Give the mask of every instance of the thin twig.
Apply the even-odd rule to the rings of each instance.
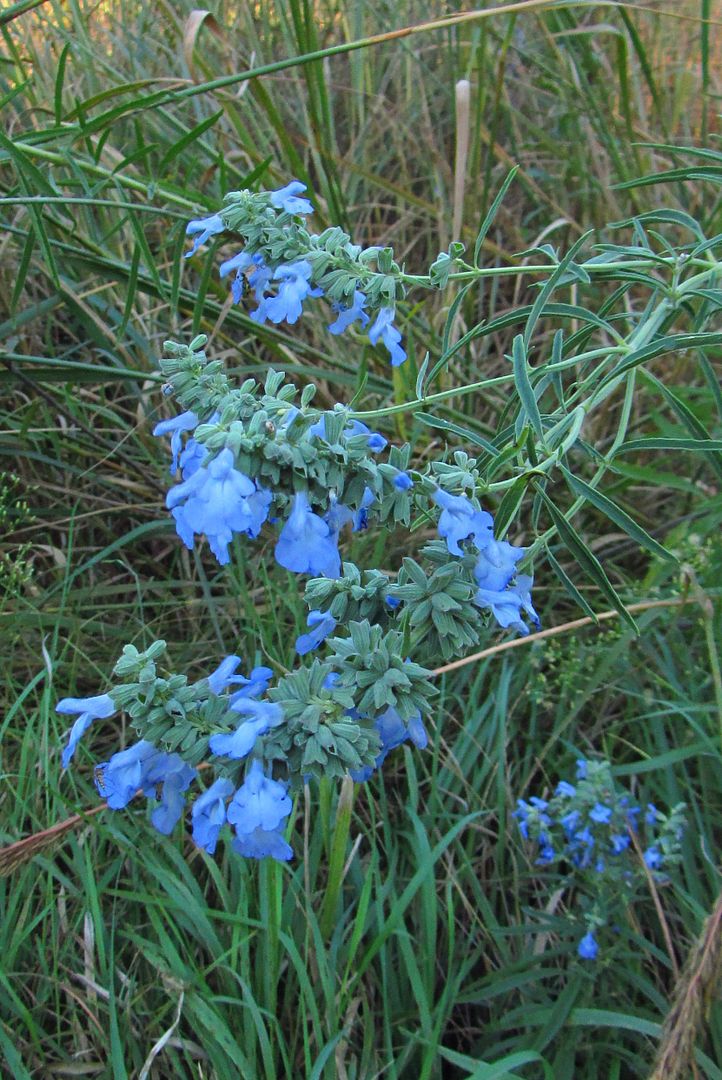
[[[620,613],[616,610],[609,610],[599,613],[595,618],[584,617],[522,637],[509,640],[487,648],[479,652],[452,662],[433,670],[432,674],[436,676],[452,671],[479,660],[484,659],[510,649],[519,647],[552,637],[571,630],[619,617]],[[690,596],[671,599],[639,602],[627,606],[627,611],[634,612],[657,608],[680,606],[700,602],[696,596]]]

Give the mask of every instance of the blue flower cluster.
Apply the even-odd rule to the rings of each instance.
[[[461,557],[465,554],[459,544],[470,539],[478,555],[473,571],[477,586],[474,600],[478,607],[490,611],[500,627],[513,629],[524,635],[529,634],[529,628],[522,618],[522,612],[528,616],[536,629],[541,623],[531,601],[532,576],[516,574],[516,566],[526,553],[526,549],[494,538],[492,515],[475,507],[464,495],[452,495],[438,487],[433,495],[433,501],[442,508],[438,526],[439,535],[446,541],[449,553]]]
[[[602,900],[608,892],[607,903],[630,897],[634,887],[649,873],[659,881],[665,880],[663,870],[678,861],[683,828],[683,806],[675,807],[669,815],[662,814],[651,802],[644,809],[615,784],[609,762],[578,759],[576,767],[576,782],[560,781],[550,799],[533,796],[527,800],[519,799],[514,813],[522,836],[537,845],[536,865],[565,867],[577,878],[594,882],[595,905],[587,921],[589,928],[578,944],[578,955],[584,959],[596,959],[599,945],[594,934],[609,920],[599,912]]]
[[[284,861],[292,858],[292,850],[282,835],[293,806],[285,782],[275,779],[254,754],[260,736],[283,722],[283,713],[277,704],[260,699],[267,689],[273,672],[267,667],[256,667],[248,678],[237,672],[241,659],[234,655],[226,657],[215,671],[201,684],[207,692],[206,704],[222,699],[224,715],[239,724],[232,732],[212,734],[208,740],[211,754],[232,761],[249,760],[243,781],[237,786],[228,775],[221,775],[192,803],[192,836],[197,845],[213,854],[221,828],[227,822],[234,827],[233,849],[246,857],[261,858],[268,856]],[[164,751],[144,738],[95,767],[95,785],[112,810],[124,809],[139,792],[158,801],[151,813],[151,822],[160,833],[169,834],[181,818],[185,804],[185,793],[198,776],[197,769],[189,765],[179,753]],[[125,696],[122,687],[112,693],[86,699],[63,699],[56,707],[59,714],[79,714],[63,754],[63,765],[67,768],[79,741],[94,719],[108,718],[119,710],[114,695],[120,700]]]
[[[241,251],[221,264],[220,277],[232,275],[231,288],[234,302],[239,303],[251,293],[257,304],[249,316],[258,323],[295,324],[301,316],[306,299],[327,296],[337,316],[328,328],[333,335],[340,335],[357,323],[363,331],[371,321],[371,313],[377,312],[367,335],[372,345],[382,342],[388,351],[392,366],[398,366],[406,360],[399,330],[395,327],[396,305],[387,300],[403,290],[399,269],[387,255],[383,264],[396,275],[371,270],[369,260],[379,260],[380,248],[371,248],[363,251],[337,228],[320,235],[308,233],[298,221],[314,212],[308,198],[300,197],[307,187],[295,179],[283,188],[265,193],[235,192],[226,197],[227,206],[219,213],[189,222],[186,232],[194,240],[188,258],[210,239],[227,231],[240,233],[246,243]],[[360,286],[369,281],[373,284],[371,293]]]

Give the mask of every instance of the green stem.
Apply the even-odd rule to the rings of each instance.
[[[327,884],[320,915],[320,928],[324,939],[328,939],[332,933],[334,925],[338,900],[343,880],[343,876],[354,798],[354,782],[348,775],[342,782],[336,812],[336,819],[331,846]]]

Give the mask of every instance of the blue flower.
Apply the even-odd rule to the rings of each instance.
[[[187,547],[192,548],[195,534],[205,533],[212,551],[221,564],[227,564],[230,558],[228,547],[234,532],[244,533],[253,538],[257,536],[267,518],[272,496],[271,492],[259,487],[247,476],[234,468],[234,457],[230,448],[225,448],[205,467],[198,468],[191,476],[168,492],[166,503],[175,518],[177,532]]]
[[[490,514],[477,510],[465,496],[454,496],[438,487],[431,498],[442,510],[438,525],[438,533],[446,542],[450,553],[459,556],[464,554],[458,545],[460,541],[472,536],[477,547],[487,544],[492,536],[493,520]]]
[[[199,247],[207,241],[212,236],[219,234],[225,230],[225,225],[222,218],[219,214],[217,214],[201,219],[196,219],[189,222],[186,228],[186,236],[195,236],[191,250],[184,256],[188,258],[195,254]]]
[[[195,438],[191,437],[187,441],[185,446],[179,456],[179,463],[182,479],[187,481],[202,466],[208,452],[206,446],[197,441]]]
[[[391,306],[381,308],[373,325],[367,334],[372,344],[376,345],[380,337],[390,354],[392,366],[398,366],[406,360],[406,354],[400,344],[401,335],[397,328],[392,325],[395,317],[395,308]]]
[[[249,255],[243,250],[235,256],[221,263],[219,272],[222,279],[235,270],[235,276],[232,282],[231,289],[233,300],[236,304],[240,303],[245,293],[245,284],[252,289],[259,306],[265,298],[272,277],[273,271],[267,266],[259,253]]]
[[[113,755],[109,761],[97,765],[94,771],[95,784],[99,794],[106,799],[109,807],[115,810],[125,808],[138,791],[146,786],[144,777],[152,760],[160,753],[151,742],[142,740],[128,748]]]
[[[162,784],[160,805],[151,812],[151,822],[158,831],[165,835],[169,835],[182,815],[185,802],[184,793],[197,774],[195,769],[190,766],[177,754],[159,753],[157,758],[151,759],[144,776],[144,789],[148,794],[148,788],[154,789],[157,784]]]
[[[520,832],[525,840],[529,840],[529,807],[524,799],[517,799],[517,808],[511,815],[518,819]]]
[[[652,870],[657,870],[663,865],[664,857],[657,846],[653,845],[646,850],[644,854],[644,861],[648,868]]]
[[[529,633],[528,628],[521,618],[520,613],[521,602],[518,596],[509,589],[497,592],[483,589],[478,589],[475,595],[475,602],[480,608],[491,610],[493,616],[502,629],[511,628],[524,635]]]
[[[579,957],[586,960],[596,960],[598,953],[598,944],[592,932],[588,931],[580,941],[577,950]]]
[[[589,818],[596,823],[603,824],[607,824],[611,819],[613,809],[597,802],[589,813]]]
[[[569,835],[573,834],[579,823],[581,816],[579,810],[573,810],[560,818],[560,822],[566,833]]]
[[[393,480],[393,484],[396,489],[400,491],[406,491],[414,486],[413,480],[411,478],[406,472],[399,471]]]
[[[351,777],[357,782],[365,782],[376,769],[380,768],[390,752],[409,739],[418,749],[424,749],[428,744],[428,736],[421,718],[421,713],[417,712],[405,723],[395,708],[390,707],[376,718],[374,725],[380,737],[381,749],[375,760],[374,765],[350,772]]]
[[[240,657],[236,655],[229,655],[223,659],[219,665],[207,678],[209,687],[212,692],[217,695],[222,693],[228,686],[238,682],[244,677],[235,675],[236,670],[241,662]]]
[[[71,729],[68,742],[62,754],[62,768],[67,768],[74,755],[78,743],[91,724],[96,719],[108,718],[116,712],[117,708],[111,696],[106,694],[83,699],[63,698],[56,706],[56,712],[65,715],[79,714]]]
[[[398,598],[391,595],[385,596],[385,601],[388,606],[393,609],[397,609],[401,605],[402,601]]]
[[[620,854],[630,846],[630,838],[628,834],[613,834],[609,836],[613,854]]]
[[[234,682],[241,687],[230,696],[230,707],[235,710],[238,702],[246,698],[257,698],[266,691],[273,674],[273,670],[265,666],[258,666],[251,670],[248,680],[242,676],[235,677]]]
[[[362,435],[366,436],[368,448],[371,452],[376,453],[383,451],[387,444],[387,439],[377,432],[372,432],[364,423],[352,418],[344,428],[344,433],[347,438]]]
[[[571,784],[566,781],[560,781],[556,789],[556,795],[558,796],[572,798],[576,793],[576,788]]]
[[[122,751],[114,754],[108,762],[97,765],[95,772],[96,789],[107,801],[109,808],[114,809],[123,809],[140,789],[148,796],[155,795],[157,784],[162,784],[161,801],[151,814],[151,821],[155,828],[166,835],[170,833],[182,814],[185,800],[183,794],[196,776],[196,770],[190,766],[178,755],[157,750],[152,743],[143,740]]]
[[[221,694],[228,686],[238,686],[242,688],[232,693],[231,704],[242,697],[255,697],[264,693],[273,674],[272,669],[261,666],[253,669],[249,678],[235,672],[241,662],[240,657],[233,655],[228,655],[208,678],[209,687],[214,694]]]
[[[297,197],[306,190],[306,185],[295,179],[282,188],[269,192],[271,205],[277,209],[281,209],[290,214],[303,215],[312,214],[314,209],[309,199]]]
[[[232,849],[243,857],[261,859],[270,856],[278,861],[289,861],[293,856],[293,851],[278,830],[267,831],[257,827],[253,832],[234,837],[232,841]]]
[[[367,445],[370,450],[375,453],[381,452],[387,444],[387,440],[378,432],[373,432],[363,423],[355,419],[349,419],[342,432],[346,438],[350,438],[361,435],[366,436]],[[308,428],[308,434],[327,441],[325,420],[325,416],[321,415],[318,421]]]
[[[159,437],[171,432],[171,449],[172,459],[169,471],[173,475],[177,471],[179,463],[179,457],[183,448],[182,441],[182,433],[194,430],[199,424],[198,415],[191,411],[187,411],[173,418],[159,422],[153,429],[153,435]]]
[[[324,520],[312,511],[305,492],[299,492],[295,495],[291,512],[282,529],[275,550],[275,557],[279,564],[294,572],[336,578],[340,575],[341,563],[337,545],[337,535]]]
[[[537,631],[541,624],[540,619],[533,606],[531,600],[531,591],[533,584],[533,576],[518,574],[515,581],[510,587],[509,591],[513,592],[518,598],[521,610],[530,618]]]
[[[588,764],[585,759],[578,759],[576,763],[576,773],[577,779],[587,779],[587,772]]]
[[[319,647],[322,642],[335,630],[337,622],[329,613],[318,610],[312,610],[307,617],[307,625],[311,628],[309,632],[301,635],[296,639],[295,648],[298,655],[303,656]]]
[[[284,715],[280,706],[274,703],[258,700],[254,698],[235,695],[232,707],[233,711],[250,716],[251,719],[243,721],[234,732],[213,734],[209,741],[210,750],[214,754],[240,760],[251,752],[259,736],[283,723]]]
[[[369,316],[364,310],[367,299],[361,291],[355,290],[352,305],[344,308],[339,305],[333,305],[338,314],[335,321],[328,326],[328,330],[335,335],[341,334],[355,322],[360,321],[362,329],[369,323]]]
[[[505,541],[497,541],[491,534],[491,515],[485,515],[489,519],[488,526],[489,532],[483,543],[482,549],[474,569],[474,573],[478,586],[486,591],[493,592],[499,592],[505,589],[515,574],[517,562],[526,554],[526,548],[514,546]]]
[[[546,865],[552,862],[556,859],[556,853],[552,845],[548,843],[541,847],[539,856],[535,862],[536,865]]]
[[[652,826],[656,823],[658,816],[658,811],[654,804],[648,803],[644,820],[647,825]]]
[[[228,778],[218,778],[213,785],[196,799],[191,809],[193,841],[199,846],[203,848],[210,854],[214,854],[220,830],[226,820],[226,800],[233,791],[233,784]]]
[[[352,523],[353,531],[364,531],[368,526],[368,511],[376,501],[374,493],[369,487],[365,487],[360,506],[357,511],[353,514]]]
[[[284,861],[292,857],[292,851],[280,835],[280,831],[292,809],[292,803],[287,794],[286,785],[265,775],[260,761],[254,759],[243,783],[236,792],[227,810],[227,820],[235,826],[237,835],[233,843],[234,850],[247,857],[262,858],[268,856]]]
[[[302,313],[304,300],[308,297],[317,297],[323,294],[323,289],[312,287],[309,280],[312,273],[312,265],[306,260],[300,260],[294,263],[279,265],[273,273],[273,280],[281,283],[276,296],[263,298],[257,310],[251,313],[251,318],[260,323],[264,323],[268,319],[276,325],[284,321],[294,325]]]

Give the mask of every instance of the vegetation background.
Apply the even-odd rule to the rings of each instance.
[[[61,774],[59,751],[66,723],[52,711],[59,696],[100,693],[122,644],[165,637],[178,669],[201,675],[228,652],[285,663],[304,616],[297,589],[260,554],[240,553],[229,570],[179,548],[163,508],[168,462],[150,430],[164,410],[156,361],[165,337],[210,333],[214,350],[241,376],[273,365],[318,382],[323,403],[350,400],[365,369],[367,401],[383,403],[413,397],[416,360],[437,347],[454,291],[427,298],[408,318],[411,362],[392,376],[385,360],[327,335],[323,315],[307,314],[298,333],[257,326],[229,302],[212,257],[183,261],[185,222],[217,207],[224,192],[255,180],[278,187],[293,175],[309,182],[323,223],[340,223],[361,243],[389,242],[409,267],[421,270],[454,238],[470,242],[513,163],[521,166],[483,247],[485,264],[521,265],[525,249],[544,241],[565,250],[586,228],[609,240],[608,223],[663,205],[686,210],[711,234],[720,231],[720,187],[691,157],[668,147],[718,147],[720,9],[707,0],[551,6],[532,0],[474,15],[474,5],[427,0],[214,0],[212,15],[183,0],[1,0],[0,448],[5,476],[0,493],[1,753],[0,844],[35,834],[97,804],[91,767],[118,747],[112,723],[97,724],[73,771]],[[682,569],[657,564],[590,507],[576,524],[627,602],[680,599],[639,615],[640,637],[615,619],[489,656],[446,677],[431,750],[400,752],[356,795],[348,845],[329,789],[299,808],[291,867],[205,858],[180,831],[168,841],[150,831],[143,808],[85,817],[51,846],[42,835],[1,867],[0,1056],[8,1076],[324,1078],[621,1080],[649,1075],[679,971],[717,897],[722,782],[719,583],[722,564],[720,474],[709,457],[657,453],[630,460],[612,479],[613,496],[680,559]],[[544,791],[569,772],[577,753],[606,753],[638,796],[665,806],[686,800],[691,825],[676,881],[629,910],[617,944],[589,966],[575,956],[574,899],[529,862],[510,815],[517,797]],[[656,369],[684,410],[644,382],[635,401],[634,432],[668,436],[694,421],[719,440],[722,426],[719,388],[694,351],[663,359]],[[446,387],[503,369],[514,331],[502,316],[531,296],[529,279],[515,274],[469,293],[456,311],[455,336],[482,319],[500,321],[455,355]],[[718,1002],[699,999],[698,1055],[681,1076],[722,1077],[722,1016]],[[489,394],[450,402],[441,415],[481,434],[495,430],[507,398]],[[545,566],[536,583],[545,626],[560,626],[580,613]],[[399,413],[384,433],[411,440],[419,457],[443,451],[441,433]],[[402,536],[384,545],[373,535],[354,539],[359,563],[376,566],[401,554]],[[682,170],[674,182],[622,185],[672,168]],[[606,606],[594,587],[577,584],[596,611]],[[603,444],[609,411],[592,434]],[[702,958],[715,969],[713,940]]]

